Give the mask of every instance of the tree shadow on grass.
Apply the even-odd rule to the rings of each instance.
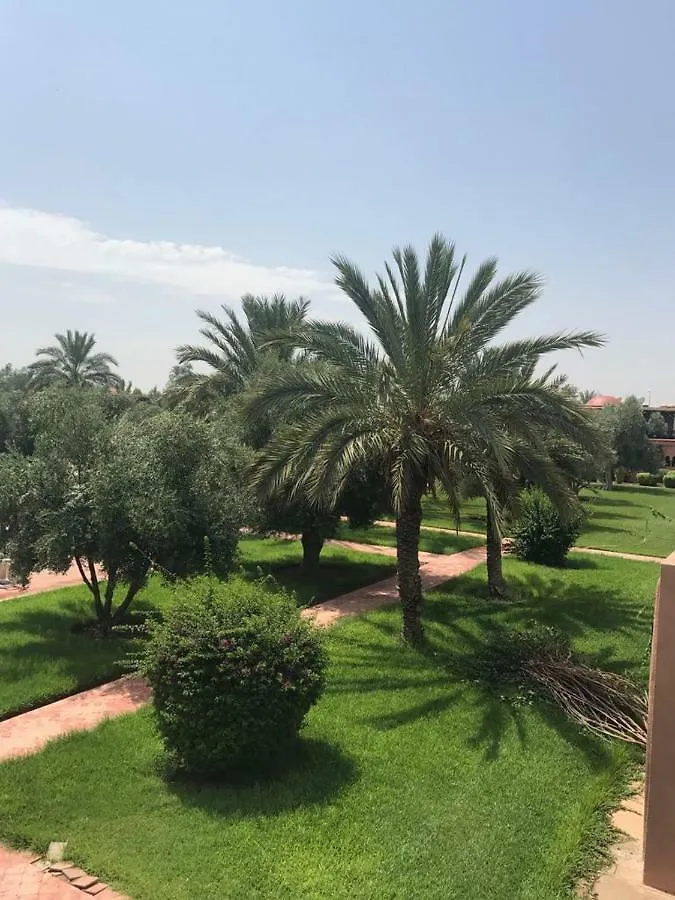
[[[560,578],[553,574],[556,570],[542,569],[545,574],[539,575],[533,566],[531,570],[521,575],[508,574],[510,603],[493,603],[488,600],[485,580],[463,576],[438,588],[430,594],[430,600],[425,607],[425,619],[446,627],[463,637],[467,635],[467,625],[478,627],[493,620],[516,626],[528,625],[535,621],[540,624],[557,628],[572,639],[586,634],[589,630],[611,634],[631,633],[644,609],[644,603],[638,599],[630,599],[613,591],[599,580],[598,585],[572,583],[564,579],[564,570],[560,570]],[[599,566],[595,559],[575,557],[569,561],[569,570],[591,570]]]
[[[641,523],[642,520],[636,518],[628,520],[624,519],[624,522],[630,527],[617,527],[607,524],[605,517],[589,519],[584,525],[581,538],[586,538],[590,535],[597,533],[602,533],[630,535],[634,535],[634,529],[629,526],[633,523]]]
[[[13,607],[0,621],[0,633],[2,637],[2,653],[0,659],[0,721],[73,693],[105,683],[130,671],[128,655],[139,642],[127,636],[103,638],[86,629],[78,630],[79,626],[93,619],[92,605],[86,595],[70,598],[45,594],[10,600]],[[135,613],[142,614],[157,613],[156,607],[141,597],[134,605]]]
[[[402,646],[399,639],[400,619],[380,611],[361,617],[376,631],[372,639],[337,631],[332,635],[333,651],[345,656],[342,670],[353,674],[331,683],[329,691],[348,694],[412,690],[410,702],[363,719],[365,725],[381,730],[390,730],[444,714],[456,704],[468,705],[475,715],[475,729],[467,734],[466,743],[490,761],[498,759],[506,736],[515,734],[521,747],[528,748],[528,726],[534,715],[583,753],[594,772],[610,764],[611,746],[570,721],[554,704],[537,695],[515,696],[508,686],[484,677],[486,654],[505,630],[527,628],[536,623],[558,629],[573,639],[595,634],[593,650],[583,653],[585,663],[624,674],[635,668],[637,660],[625,658],[611,642],[616,634],[634,635],[645,626],[639,621],[645,603],[607,585],[565,580],[563,569],[558,577],[548,568],[541,573],[530,570],[521,575],[509,574],[512,603],[494,603],[487,601],[485,579],[472,573],[447,583],[429,594],[424,612],[428,638],[426,648],[418,652]],[[568,568],[582,572],[599,568],[596,560],[574,557]],[[433,691],[433,697],[424,699],[425,689]]]
[[[583,505],[603,507],[611,506],[614,507],[623,507],[627,506],[635,508],[635,503],[631,500],[625,499],[621,496],[617,496],[607,491],[600,491],[592,496],[585,496],[580,499]],[[621,493],[623,494],[631,492],[633,490],[622,488]]]
[[[313,573],[308,573],[303,570],[296,556],[290,555],[272,563],[264,561],[248,561],[243,564],[241,573],[247,580],[255,580],[264,577],[270,578],[270,589],[277,585],[295,593],[300,606],[312,605],[330,599],[358,588],[376,583],[389,577],[395,572],[395,561],[385,556],[380,557],[382,561],[346,555],[335,554],[320,562],[318,570]]]
[[[226,780],[196,781],[173,773],[167,767],[163,758],[158,759],[157,766],[165,778],[168,789],[178,797],[185,806],[197,808],[216,818],[244,817],[266,815],[272,816],[296,809],[327,804],[357,781],[359,770],[357,763],[338,746],[323,740],[299,738],[272,763],[253,773],[238,772]]]

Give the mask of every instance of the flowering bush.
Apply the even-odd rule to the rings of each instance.
[[[158,727],[167,748],[179,766],[192,774],[212,776],[262,764],[297,736],[305,716],[324,690],[327,658],[316,628],[301,619],[293,597],[272,593],[264,585],[235,579],[222,583],[199,580],[195,582],[182,600],[170,612],[164,622],[154,626],[141,659],[141,669],[151,684]]]

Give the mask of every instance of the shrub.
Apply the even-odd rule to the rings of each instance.
[[[638,472],[636,476],[637,483],[642,486],[656,486],[658,483],[658,475],[646,472]]]
[[[563,518],[548,497],[538,488],[524,490],[521,495],[519,514],[513,529],[513,553],[523,560],[554,566],[563,565],[568,551],[579,536],[583,523],[583,515],[580,511]]]
[[[308,711],[324,691],[327,658],[316,628],[301,619],[293,597],[274,593],[261,583],[250,584],[237,579],[219,583],[200,578],[187,589],[187,596],[173,607],[164,622],[154,625],[139,664],[151,685],[159,731],[174,762],[187,773],[203,776],[215,776],[261,765],[296,738]]]
[[[675,486],[675,472],[667,472],[663,478],[663,483],[664,487],[673,489]]]

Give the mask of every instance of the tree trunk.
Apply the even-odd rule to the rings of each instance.
[[[130,582],[125,598],[118,607],[111,619],[112,625],[118,625],[123,623],[127,612],[133,600],[145,581],[146,577]]]
[[[90,558],[86,558],[90,574],[89,579],[86,574],[80,558],[76,556],[75,561],[81,577],[93,596],[96,619],[100,622],[105,619],[105,613],[101,597],[99,584],[96,575],[95,564]]]
[[[316,573],[318,569],[321,551],[324,544],[324,539],[318,530],[314,529],[302,532],[301,539],[303,554],[302,568],[305,573],[310,575]]]
[[[421,579],[419,569],[419,545],[422,514],[421,498],[423,492],[416,490],[404,500],[396,522],[398,589],[402,608],[403,622],[402,636],[405,641],[415,645],[422,643],[424,634],[421,618],[423,600]]]
[[[507,588],[502,569],[502,551],[501,536],[495,518],[493,509],[488,503],[487,518],[487,543],[486,548],[488,583],[488,593],[491,600],[505,600],[507,593]]]
[[[114,594],[117,581],[117,570],[115,567],[111,567],[107,574],[108,574],[108,579],[105,594],[105,610],[106,618],[111,619]]]

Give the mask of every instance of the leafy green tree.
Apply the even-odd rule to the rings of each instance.
[[[646,423],[648,438],[665,438],[667,435],[667,424],[665,419],[662,414],[657,411],[653,411],[649,416]]]
[[[86,332],[73,331],[69,330],[64,334],[56,334],[56,345],[40,348],[35,352],[38,359],[28,367],[34,385],[40,387],[55,384],[63,384],[71,386],[93,385],[111,387],[121,387],[122,379],[110,369],[118,364],[114,357],[107,353],[92,353],[96,341],[95,336]]]
[[[259,531],[270,533],[278,532],[294,534],[299,534],[303,552],[302,569],[309,574],[315,574],[318,570],[321,552],[326,540],[335,535],[339,519],[338,513],[330,510],[321,510],[308,503],[305,496],[301,495],[295,500],[287,490],[280,489],[266,498],[259,508],[259,515],[255,523]]]
[[[26,454],[32,452],[33,440],[28,415],[28,399],[30,388],[30,374],[24,369],[16,369],[10,365],[6,365],[0,372],[0,453],[15,448],[18,452]]]
[[[241,299],[244,321],[239,318],[231,307],[222,304],[224,318],[220,319],[206,311],[198,310],[197,315],[205,325],[199,332],[207,341],[206,345],[183,345],[176,349],[179,365],[174,371],[168,387],[170,400],[183,403],[196,410],[202,408],[205,400],[211,402],[219,396],[228,396],[242,391],[258,370],[263,359],[270,354],[282,360],[290,360],[294,353],[292,342],[271,344],[271,340],[282,335],[292,337],[293,333],[305,323],[310,302],[302,298],[290,301],[279,293],[270,298],[246,294]],[[205,364],[210,371],[206,374],[194,371],[192,363]]]
[[[454,246],[437,234],[431,242],[423,271],[413,247],[394,250],[394,265],[385,264],[385,273],[372,288],[358,268],[345,257],[336,257],[337,283],[364,316],[370,333],[367,337],[345,323],[320,322],[308,325],[295,341],[314,363],[288,369],[280,378],[268,379],[248,406],[249,418],[274,410],[287,424],[268,442],[255,468],[255,485],[262,496],[293,480],[319,507],[334,508],[353,470],[376,460],[385,472],[396,517],[398,578],[405,639],[415,643],[423,637],[419,544],[423,493],[439,482],[458,516],[460,484],[465,476],[476,478],[501,521],[503,511],[484,456],[487,445],[501,471],[513,471],[513,434],[534,443],[543,429],[564,421],[567,432],[575,437],[585,434],[588,419],[577,402],[565,396],[548,374],[531,378],[533,367],[546,353],[600,344],[595,333],[566,333],[494,345],[495,338],[539,295],[540,279],[531,273],[520,273],[496,282],[496,260],[485,261],[460,294],[459,281],[464,264],[456,260]]]
[[[599,425],[605,432],[614,452],[614,465],[619,466],[631,472],[641,471],[654,472],[658,469],[661,459],[658,449],[650,444],[641,401],[633,396],[627,398],[618,406],[604,408],[597,413]],[[609,482],[611,486],[611,472]]]
[[[47,568],[64,573],[74,560],[92,596],[97,621],[105,628],[121,621],[154,565],[181,577],[202,570],[206,562],[206,546],[210,548],[211,565],[216,574],[226,574],[232,567],[240,527],[245,515],[245,496],[240,485],[249,454],[235,441],[228,443],[225,435],[215,435],[213,427],[166,411],[138,423],[126,417],[107,422],[100,393],[80,388],[54,388],[37,394],[32,409],[36,438],[33,457],[6,454],[0,461],[0,519],[5,525],[0,551],[12,558],[13,569],[25,584],[33,571]],[[108,580],[104,585],[97,575],[97,564],[104,568]]]

